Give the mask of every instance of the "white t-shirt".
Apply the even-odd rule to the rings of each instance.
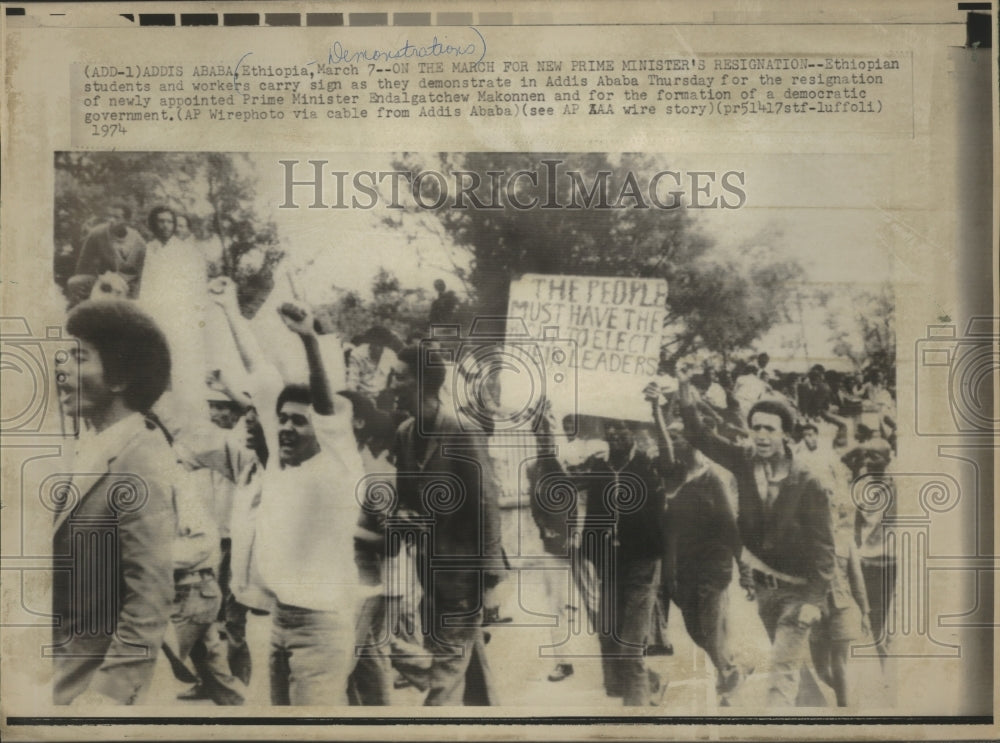
[[[737,378],[734,383],[733,396],[738,402],[740,406],[742,417],[745,419],[754,403],[769,392],[769,388],[768,384],[752,374],[746,374]]]
[[[398,359],[394,351],[388,347],[384,347],[377,363],[370,359],[370,344],[363,344],[352,349],[347,374],[347,381],[348,387],[373,399],[387,387],[389,375]]]
[[[261,504],[257,514],[254,559],[264,585],[281,603],[319,611],[341,611],[356,606],[363,598],[380,593],[382,587],[364,585],[360,580],[354,558],[354,535],[360,507],[355,490],[365,473],[354,435],[351,414],[321,415],[310,413],[320,448],[320,452],[299,466],[282,468],[278,462],[276,449],[263,475]],[[345,616],[353,616],[353,611],[346,611]]]
[[[164,244],[154,240],[147,244],[138,300],[140,307],[149,314],[166,336],[171,356],[171,389],[166,393],[158,411],[166,424],[176,434],[177,428],[207,418],[208,409],[205,399],[206,352],[202,327],[205,309],[209,303],[207,292],[207,276],[204,262],[197,250],[186,241],[173,237]]]

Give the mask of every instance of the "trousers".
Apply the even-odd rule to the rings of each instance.
[[[355,622],[341,611],[319,611],[278,603],[273,615],[269,664],[271,701],[273,705],[312,706],[342,706],[347,704],[348,677],[353,667],[353,653],[355,645]]]
[[[441,571],[433,577],[431,585],[422,585],[421,613],[428,621],[422,627],[424,634],[424,647],[431,655],[430,667],[422,676],[429,690],[424,702],[425,706],[483,706],[496,704],[489,668],[485,655],[485,644],[482,625],[483,619],[482,593],[478,571]],[[417,555],[418,562],[428,557]]]
[[[220,624],[219,632],[226,643],[229,666],[232,673],[245,684],[249,684],[252,670],[252,665],[249,647],[246,641],[246,628],[248,608],[236,599],[230,587],[232,576],[232,540],[224,537],[221,541],[222,559],[220,565],[219,586],[222,592],[222,606],[220,610],[218,620]]]
[[[392,687],[391,638],[388,631],[390,620],[390,601],[385,595],[378,595],[367,598],[362,606],[358,623],[356,661],[348,683],[348,699],[352,706],[384,706],[390,704]]]
[[[809,704],[800,700],[800,679],[805,678],[811,692],[816,684],[807,665],[810,655],[810,634],[813,622],[801,622],[800,613],[804,605],[811,602],[806,598],[803,591],[794,586],[771,587],[758,584],[756,590],[759,615],[772,642],[771,657],[771,667],[767,700],[768,708]]]
[[[649,634],[659,565],[659,560],[655,558],[631,557],[617,560],[613,572],[601,574],[601,596],[598,620],[598,637],[600,642],[605,690],[609,696],[622,696],[625,706],[648,706],[651,698],[650,682],[645,663],[645,645]],[[601,573],[603,566],[595,566]]]
[[[895,559],[883,562],[861,560],[861,566],[871,613],[871,624],[872,634],[879,654],[884,657],[888,654],[889,636],[886,625],[890,604],[895,587],[897,567]]]
[[[233,676],[230,670],[226,643],[220,634],[216,620],[222,601],[222,594],[214,575],[204,572],[197,581],[175,586],[175,599],[171,618],[178,646],[164,645],[164,651],[173,668],[175,675],[182,680],[200,684],[208,695],[219,705],[241,705],[245,701],[246,687],[240,680]],[[195,670],[193,678],[185,664],[189,656]]]
[[[729,603],[728,588],[720,588],[708,583],[690,583],[679,581],[673,596],[661,595],[659,601],[668,602],[672,599],[680,609],[687,632],[694,643],[706,652],[717,671],[718,687],[721,691],[738,671],[735,661],[735,657],[730,645],[728,619]]]

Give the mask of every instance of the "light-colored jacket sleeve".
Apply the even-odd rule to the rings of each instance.
[[[269,453],[277,462],[278,448],[278,419],[276,409],[277,400],[284,386],[284,382],[276,367],[267,363],[260,363],[258,369],[248,375],[246,382],[252,403],[257,412]]]
[[[347,387],[347,370],[344,358],[344,347],[340,336],[336,334],[326,334],[317,336],[318,343],[322,359],[329,383],[330,390],[334,393]]]

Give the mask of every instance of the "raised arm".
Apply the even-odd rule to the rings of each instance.
[[[222,369],[216,369],[208,373],[206,379],[206,383],[208,387],[223,394],[239,407],[241,415],[253,404],[250,396],[247,392],[237,389]]]
[[[849,428],[849,422],[847,418],[834,413],[829,410],[821,412],[820,417],[824,420],[836,426],[838,430],[837,437],[847,441]]]
[[[228,324],[245,370],[252,375],[265,363],[265,356],[255,336],[240,313],[236,293],[235,283],[227,277],[221,276],[212,280],[208,285],[208,292],[211,299],[221,308]]]
[[[685,436],[693,446],[727,469],[733,471],[745,457],[743,448],[730,442],[707,429],[697,412],[695,396],[691,386],[689,372],[678,368],[677,375],[680,412],[685,428]]]
[[[675,462],[675,455],[671,439],[667,431],[661,403],[661,391],[659,385],[655,382],[650,382],[644,389],[644,398],[650,403],[655,429],[655,434],[659,453],[658,458],[661,472]]]
[[[553,535],[558,528],[565,528],[567,516],[575,505],[575,487],[558,457],[554,434],[556,424],[554,418],[550,399],[544,399],[542,403],[542,411],[540,420],[534,431],[537,455],[531,470],[531,491],[530,506],[534,521],[544,536]],[[547,495],[544,489],[553,487],[572,488],[573,505],[565,509],[559,508],[557,514],[552,507],[546,507]]]
[[[105,271],[114,269],[104,257],[101,249],[107,238],[107,230],[99,227],[86,236],[75,267],[75,274],[81,274],[97,276]]]
[[[315,329],[314,317],[310,309],[303,302],[285,302],[279,309],[279,314],[287,327],[299,336],[303,344],[308,365],[311,397],[313,410],[319,415],[333,415],[335,411],[333,397]]]

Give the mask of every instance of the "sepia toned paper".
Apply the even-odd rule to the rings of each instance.
[[[3,4],[2,378],[2,550],[0,554],[0,705],[5,739],[203,738],[414,739],[989,739],[996,736],[995,486],[998,352],[996,175],[996,4],[935,1],[831,4],[765,3],[298,3]],[[285,301],[310,305],[327,335],[361,346],[371,325],[382,325],[448,366],[442,404],[474,441],[483,397],[495,394],[504,408],[485,447],[498,482],[506,571],[495,591],[509,622],[489,626],[485,655],[491,706],[428,708],[416,687],[394,689],[389,706],[274,706],[268,689],[272,615],[249,614],[245,630],[253,667],[241,707],[176,699],[186,688],[160,652],[151,683],[134,707],[53,704],[53,579],[70,564],[52,548],[66,482],[85,492],[95,472],[79,470],[75,420],[59,402],[58,365],[75,347],[64,326],[85,247],[114,204],[127,205],[126,231],[107,244],[146,252],[141,278],[124,271],[122,285],[164,328],[173,359],[172,409],[183,432],[193,410],[207,420],[205,372],[248,386],[228,322],[206,290],[209,277],[228,276],[237,286],[239,311],[283,381],[309,383],[308,358],[277,315]],[[881,661],[873,638],[852,640],[848,661],[851,703],[841,708],[826,685],[811,706],[767,707],[772,642],[735,577],[727,590],[729,642],[749,676],[729,706],[720,705],[712,662],[695,644],[675,603],[666,626],[674,654],[645,657],[664,685],[656,706],[626,707],[603,688],[600,646],[586,620],[567,623],[551,606],[549,575],[576,587],[586,583],[568,559],[553,560],[523,495],[546,398],[555,422],[569,416],[576,428],[554,445],[600,457],[606,419],[636,423],[636,447],[656,447],[644,386],[656,381],[666,402],[677,399],[677,369],[752,360],[763,351],[779,381],[806,375],[815,364],[846,376],[886,363],[894,371],[891,425],[874,418],[894,440],[891,492],[864,476],[841,488],[858,512],[876,513],[896,569],[885,597],[888,656]],[[162,205],[187,223],[184,252],[164,253],[152,272],[155,210]],[[336,345],[323,348],[332,375],[347,385]],[[546,678],[559,662],[572,662],[576,673],[556,682]],[[571,587],[580,614],[598,596]]]

